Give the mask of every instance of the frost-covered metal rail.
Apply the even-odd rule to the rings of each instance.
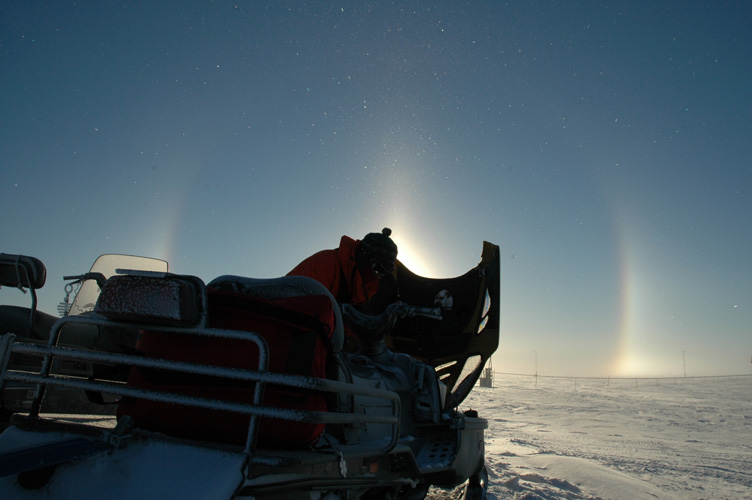
[[[0,389],[9,381],[37,385],[29,415],[37,418],[47,385],[183,405],[246,414],[252,416],[244,452],[252,454],[256,447],[252,439],[257,417],[276,418],[293,421],[326,424],[389,424],[392,429],[385,451],[393,448],[399,436],[400,398],[395,392],[319,378],[269,372],[265,370],[268,363],[267,345],[263,338],[252,332],[215,329],[200,326],[195,328],[157,326],[150,324],[118,323],[104,318],[73,316],[60,319],[54,326],[49,345],[45,346],[16,342],[13,335],[4,335],[0,343],[3,370],[0,376]],[[241,369],[149,358],[134,355],[89,351],[74,347],[54,346],[63,327],[69,324],[81,324],[97,326],[138,328],[182,334],[234,339],[254,342],[259,348],[258,370]],[[109,381],[89,380],[74,376],[50,373],[53,359],[64,359],[83,362],[113,364],[129,367],[151,368],[252,382],[256,387],[252,404],[237,403],[133,387]],[[345,413],[269,407],[261,404],[263,385],[268,383],[287,387],[384,399],[391,405],[391,415]],[[8,369],[8,361],[14,353],[43,357],[44,363],[38,373]]]

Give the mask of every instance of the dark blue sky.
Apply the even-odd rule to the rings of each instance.
[[[476,265],[484,238],[502,247],[502,342],[494,364],[500,371],[533,372],[536,354],[540,373],[566,375],[682,374],[682,350],[689,374],[748,373],[752,351],[752,271],[749,215],[752,211],[752,36],[749,29],[752,7],[746,2],[661,1],[657,2],[373,2],[363,6],[348,2],[69,2],[9,1],[0,8],[0,201],[3,251],[38,256],[48,265],[50,280],[39,296],[49,313],[62,297],[61,275],[82,271],[101,253],[134,253],[169,259],[173,271],[210,279],[226,273],[263,277],[282,275],[313,251],[336,246],[342,233],[356,237],[391,226],[403,260],[415,271],[429,276],[455,276]],[[19,293],[3,289],[3,299]]]

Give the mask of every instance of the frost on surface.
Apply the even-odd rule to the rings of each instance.
[[[132,276],[115,276],[109,279],[105,284],[94,311],[113,319],[130,320],[172,321],[179,322],[191,321],[195,315],[197,292],[189,282],[183,280],[131,275]]]

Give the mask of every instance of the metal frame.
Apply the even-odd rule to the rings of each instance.
[[[203,323],[195,327],[175,327],[114,321],[94,316],[68,316],[55,322],[47,347],[16,341],[13,334],[0,335],[0,390],[10,381],[37,385],[29,416],[39,418],[39,413],[47,386],[54,386],[94,391],[110,394],[211,409],[236,412],[251,415],[244,451],[249,457],[256,452],[256,432],[259,417],[264,417],[318,424],[361,424],[365,423],[388,424],[392,425],[392,436],[384,451],[392,450],[399,439],[400,401],[398,394],[386,390],[357,386],[343,382],[318,378],[267,372],[268,354],[266,343],[262,337],[254,332],[208,328]],[[242,369],[150,358],[140,356],[87,350],[82,348],[55,346],[63,326],[71,323],[137,329],[253,341],[259,348],[258,369]],[[97,363],[111,363],[134,367],[153,368],[246,381],[255,385],[253,403],[239,403],[132,387],[112,381],[89,380],[71,375],[50,373],[54,358]],[[391,415],[377,415],[285,409],[262,405],[263,389],[265,383],[339,394],[358,395],[385,399],[391,402]],[[9,360],[12,353],[43,356],[42,367],[38,373],[9,369]]]

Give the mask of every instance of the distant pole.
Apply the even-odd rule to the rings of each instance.
[[[684,376],[686,379],[686,362],[685,351],[682,351],[683,359]]]
[[[538,375],[537,364],[537,350],[534,351],[535,357],[535,388],[537,388]]]

